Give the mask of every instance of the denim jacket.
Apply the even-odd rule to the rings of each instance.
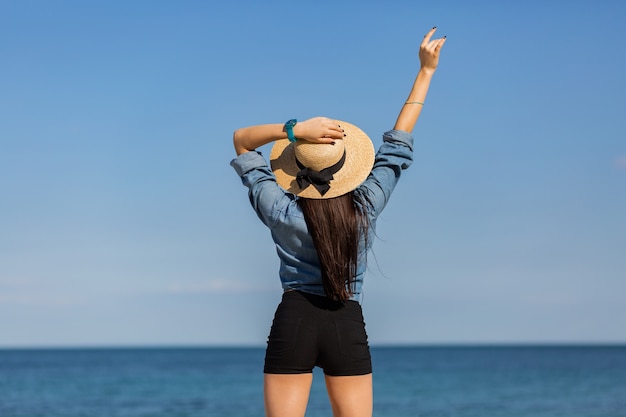
[[[240,155],[231,161],[231,165],[236,171],[245,186],[249,188],[249,199],[259,218],[270,230],[280,262],[279,276],[284,290],[298,290],[324,296],[324,292],[317,252],[308,231],[302,212],[297,203],[298,197],[286,191],[277,184],[275,177],[264,157],[259,152],[251,151]],[[360,244],[357,272],[352,300],[360,302],[361,298],[363,278],[366,268],[366,257],[374,235],[376,220],[386,205],[402,171],[412,165],[413,137],[405,131],[392,130],[383,134],[383,143],[377,152],[374,165],[369,176],[355,191],[363,196],[371,205],[368,210],[370,226],[368,238],[368,245]]]

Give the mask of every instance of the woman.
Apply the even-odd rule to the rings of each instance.
[[[281,264],[279,273],[284,291],[283,298],[277,309],[268,340],[264,371],[265,414],[270,417],[287,416],[304,416],[311,386],[313,367],[318,366],[324,370],[327,389],[334,416],[372,416],[372,376],[370,354],[359,302],[366,258],[377,217],[385,206],[402,170],[408,168],[412,161],[412,130],[420,114],[445,38],[431,39],[436,29],[432,28],[423,38],[419,54],[421,66],[407,100],[402,107],[393,130],[384,133],[383,143],[375,156],[372,143],[365,133],[350,123],[319,117],[300,122],[291,120],[285,124],[258,125],[239,129],[234,134],[234,146],[238,156],[231,163],[249,190],[250,202],[261,220],[270,228]],[[270,155],[271,169],[256,148],[275,141]]]

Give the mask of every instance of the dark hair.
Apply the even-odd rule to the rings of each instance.
[[[319,259],[324,290],[328,298],[337,301],[346,301],[354,294],[354,285],[357,272],[357,266],[360,241],[366,245],[369,225],[365,201],[360,201],[353,191],[341,196],[327,199],[316,199],[300,198],[298,202],[302,210],[310,234],[316,249]]]

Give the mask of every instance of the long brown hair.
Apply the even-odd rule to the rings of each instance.
[[[367,232],[369,224],[364,202],[360,201],[353,191],[341,196],[328,199],[316,199],[300,198],[298,201],[301,208],[310,234],[315,245],[320,263],[323,285],[326,295],[333,300],[345,301],[353,294],[356,275],[360,241],[367,245]]]

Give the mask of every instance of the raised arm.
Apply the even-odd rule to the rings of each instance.
[[[254,150],[259,147],[279,139],[284,139],[288,137],[283,124],[264,124],[262,125],[251,126],[235,130],[233,137],[233,142],[235,150],[238,155]],[[343,139],[344,135],[343,131],[337,121],[324,117],[315,117],[296,124],[293,128],[294,137],[317,143],[332,143],[336,140]]]
[[[438,64],[440,51],[447,37],[430,40],[437,28],[433,27],[424,37],[420,47],[419,55],[421,66],[408,97],[402,107],[396,122],[394,129],[412,132],[415,124],[418,119],[425,101],[430,83]]]

